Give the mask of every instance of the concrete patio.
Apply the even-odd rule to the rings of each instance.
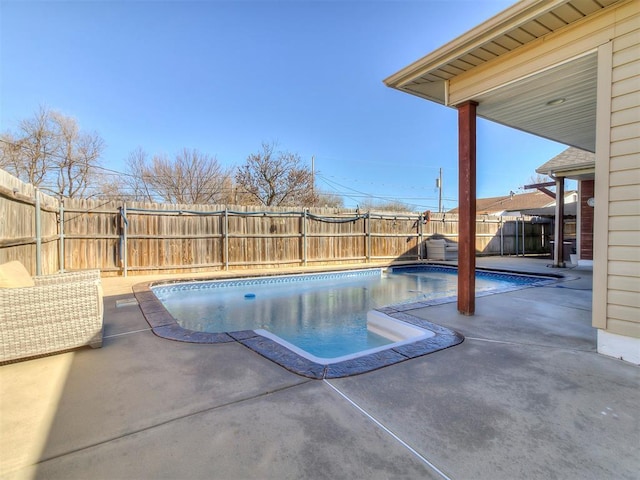
[[[130,285],[149,280],[145,277],[105,278],[105,340],[102,350],[84,349],[0,367],[0,477],[10,479],[142,479],[146,478],[273,479],[426,479],[640,479],[640,367],[595,353],[595,331],[591,326],[591,270],[583,268],[560,270],[548,268],[549,259],[513,258],[478,258],[478,265],[567,275],[567,279],[556,284],[477,298],[475,317],[458,315],[455,303],[423,308],[411,313],[464,334],[466,340],[458,346],[358,376],[329,380],[311,380],[295,375],[237,343],[200,345],[169,341],[154,336],[133,299]]]

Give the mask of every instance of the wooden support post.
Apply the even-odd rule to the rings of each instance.
[[[458,311],[465,315],[473,315],[475,311],[475,248],[476,186],[476,111],[477,103],[470,101],[458,106],[459,164],[459,235],[458,258]]]

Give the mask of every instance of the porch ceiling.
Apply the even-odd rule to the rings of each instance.
[[[449,80],[563,28],[610,6],[620,0],[522,0],[496,16],[384,80],[387,86],[443,104],[447,101],[446,84]],[[595,147],[596,89],[596,75],[597,57],[593,53],[505,85],[474,98],[478,103],[477,114],[481,117],[569,145],[593,152]],[[548,105],[551,100],[566,99],[562,104]]]
[[[597,55],[593,53],[588,55],[476,97],[478,115],[489,120],[588,151],[595,152]],[[554,101],[563,102],[554,105]]]

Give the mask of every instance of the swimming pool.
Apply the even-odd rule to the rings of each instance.
[[[165,284],[151,287],[153,292],[182,329],[189,332],[203,332],[214,335],[230,334],[232,338],[253,334],[278,344],[297,356],[315,364],[324,365],[343,363],[413,345],[425,344],[431,348],[442,340],[442,328],[408,315],[401,319],[402,313],[410,309],[454,300],[457,286],[457,270],[449,266],[417,266],[324,273]],[[476,282],[476,295],[510,290],[544,282],[547,278],[478,271]]]

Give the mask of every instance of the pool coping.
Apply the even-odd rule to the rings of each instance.
[[[434,336],[346,360],[327,364],[317,363],[298,354],[283,345],[252,330],[247,330],[219,333],[211,333],[191,330],[181,327],[165,307],[152,290],[152,286],[189,282],[188,278],[178,280],[162,280],[137,284],[133,286],[133,291],[144,317],[155,335],[162,338],[176,341],[201,344],[239,343],[288,370],[299,375],[313,379],[330,379],[358,375],[455,346],[464,341],[464,336],[458,332],[413,315],[409,311],[430,306],[455,302],[457,297],[453,296],[418,302],[386,306],[376,310],[390,317],[433,332]],[[545,285],[567,278],[560,275],[527,273],[483,268],[477,270],[490,272],[543,277],[550,280],[530,285],[522,285],[483,292],[476,292],[478,297]],[[218,278],[199,278],[192,281],[203,282],[221,280]],[[274,273],[265,275],[251,275],[251,277],[270,277]],[[418,266],[446,266],[439,264],[428,265],[423,263]],[[236,278],[248,278],[240,273]]]

